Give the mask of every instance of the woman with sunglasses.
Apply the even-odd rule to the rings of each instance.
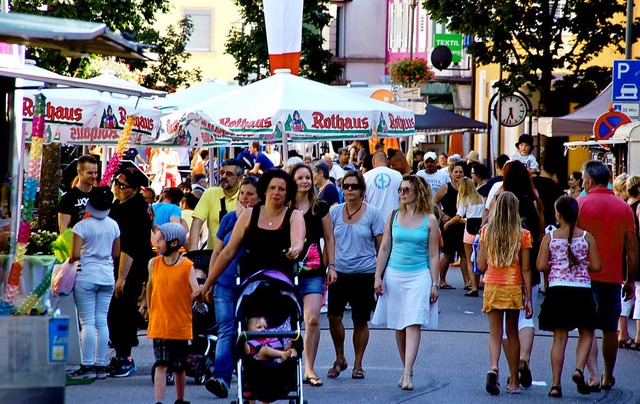
[[[335,250],[333,230],[328,204],[323,201],[319,201],[314,188],[314,177],[310,168],[304,164],[295,164],[291,170],[291,175],[296,183],[298,188],[294,206],[304,217],[306,232],[306,240],[299,264],[300,272],[299,292],[303,299],[305,331],[304,345],[305,363],[304,383],[317,387],[322,386],[323,382],[316,374],[314,367],[320,336],[320,310],[322,306],[325,287],[325,278],[327,285],[333,284],[337,276],[335,269]],[[324,255],[321,247],[320,239],[324,240]]]
[[[396,331],[396,340],[403,365],[403,373],[397,385],[404,390],[413,390],[413,367],[419,347],[421,336],[420,325],[428,325],[430,317],[430,305],[438,300],[437,282],[439,271],[439,233],[438,222],[433,212],[433,197],[430,186],[421,178],[415,175],[409,174],[404,176],[399,190],[400,198],[399,209],[392,212],[388,217],[378,256],[375,277],[375,290],[380,297],[372,320],[373,324],[385,324]]]
[[[207,390],[221,398],[227,398],[235,363],[232,348],[235,333],[234,322],[234,307],[237,297],[237,293],[235,289],[235,279],[237,259],[242,252],[240,251],[226,268],[213,287],[213,299],[216,323],[218,327],[218,339],[216,347],[213,376],[204,384]],[[209,267],[212,268],[224,246],[228,244],[234,227],[240,216],[245,209],[252,208],[260,203],[257,188],[258,177],[244,177],[241,183],[236,210],[228,213],[222,218],[216,236],[215,248],[212,253]],[[209,271],[209,275],[205,283],[201,288],[201,294],[206,295],[208,300],[211,301],[212,271]]]
[[[346,173],[342,180],[342,186],[345,203],[331,207],[330,212],[334,232],[336,255],[335,267],[337,274],[336,282],[330,285],[328,291],[328,314],[330,329],[336,355],[336,359],[326,376],[330,378],[335,378],[348,367],[344,352],[345,331],[342,319],[347,302],[351,305],[354,328],[353,333],[353,341],[355,354],[352,373],[352,379],[362,379],[366,376],[361,365],[369,336],[368,322],[374,306],[374,275],[376,267],[376,245],[380,245],[384,228],[384,220],[378,208],[363,202],[366,189],[364,177],[359,171],[351,170]]]

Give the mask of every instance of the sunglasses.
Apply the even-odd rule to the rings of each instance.
[[[237,175],[237,173],[236,172],[220,170],[221,171],[218,171],[219,176],[223,176],[229,178],[230,178]]]
[[[349,189],[356,190],[361,190],[362,188],[363,187],[359,184],[355,183],[345,183],[343,184],[342,185],[342,189],[345,190]]]
[[[133,188],[132,186],[125,184],[121,182],[116,178],[114,178],[113,183],[114,181],[114,185],[115,185],[121,189]]]
[[[409,193],[412,189],[412,188],[408,186],[406,187],[402,187],[398,188],[398,193],[401,194],[405,193]]]

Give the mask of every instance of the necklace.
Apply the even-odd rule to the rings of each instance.
[[[348,207],[349,206],[345,204],[345,208],[347,216],[347,219],[350,220],[359,212],[363,205],[363,203],[360,204],[360,205],[354,212],[350,213]]]
[[[178,255],[174,262],[170,264],[167,263],[166,258],[168,257],[164,256],[163,255],[163,259],[164,263],[170,266],[172,266],[176,264],[181,257],[182,256]]]
[[[281,208],[280,212],[279,212],[275,215],[273,217],[269,217],[268,220],[268,225],[270,228],[273,224],[273,222],[272,220],[278,217],[282,214],[282,210],[284,210]],[[265,209],[266,211],[266,208]]]

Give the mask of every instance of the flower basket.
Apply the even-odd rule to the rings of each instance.
[[[27,255],[53,255],[51,243],[58,237],[57,233],[44,230],[39,230],[31,233],[29,240],[29,244],[27,248]]]
[[[390,73],[391,84],[400,85],[404,87],[410,87],[421,84],[425,84],[429,82],[434,78],[435,74],[431,68],[423,58],[417,58],[412,60],[406,59],[397,60],[387,65]]]

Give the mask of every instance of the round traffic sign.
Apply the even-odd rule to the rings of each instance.
[[[623,113],[616,111],[610,111],[601,115],[594,124],[593,131],[596,140],[608,140],[613,136],[617,128],[621,125],[631,123],[631,119]]]

